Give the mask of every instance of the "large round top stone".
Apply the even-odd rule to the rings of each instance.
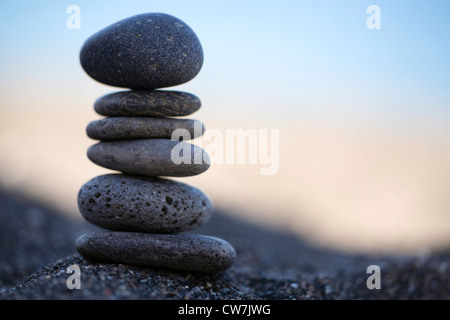
[[[197,75],[203,65],[203,51],[199,40],[194,32],[187,24],[175,17],[161,13],[146,13],[127,18],[108,26],[92,36],[84,43],[80,53],[80,61],[83,68],[91,77],[100,82],[108,85],[136,89],[154,89],[175,86],[189,81]]]

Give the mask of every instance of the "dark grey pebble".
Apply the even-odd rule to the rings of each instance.
[[[123,231],[135,231],[153,233],[176,233],[193,229],[202,225],[208,221],[213,211],[213,206],[210,200],[203,192],[196,188],[183,183],[167,179],[132,176],[117,174],[109,174],[96,177],[87,182],[80,190],[78,196],[78,206],[81,213],[86,220],[94,224],[107,229]]]
[[[200,235],[169,235],[128,232],[94,232],[80,236],[76,242],[76,247],[79,253],[86,259],[93,262],[116,263],[163,268],[194,272],[214,273],[228,269],[235,261],[236,253],[233,247],[227,242],[218,238]]]
[[[87,134],[90,138],[104,141],[115,140],[157,138],[162,139],[171,139],[174,132],[177,133],[176,129],[181,129],[180,133],[183,133],[183,137],[189,139],[200,137],[204,132],[204,127],[202,122],[197,120],[185,119],[158,118],[144,117],[113,117],[100,120],[93,121],[88,125],[86,130]]]
[[[193,113],[201,107],[201,100],[196,96],[189,93],[178,91],[147,90],[141,91],[122,91],[108,94],[101,97],[95,102],[94,107],[95,111],[100,114],[106,116],[137,116],[160,117],[185,116]]]
[[[168,87],[182,84],[191,80],[197,75],[203,65],[203,51],[199,40],[191,28],[178,18],[162,13],[146,13],[127,18],[117,22],[101,30],[85,41],[80,53],[80,61],[83,68],[92,78],[104,84],[135,89],[152,89]]]
[[[149,176],[166,176],[181,177],[197,175],[206,171],[210,165],[210,159],[207,153],[201,147],[182,141],[174,141],[166,139],[141,139],[137,140],[105,141],[91,146],[87,151],[87,155],[90,160],[100,166],[130,174]]]

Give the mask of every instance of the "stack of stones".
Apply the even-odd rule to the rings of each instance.
[[[201,108],[200,100],[194,95],[179,91],[155,90],[185,83],[197,75],[203,65],[203,51],[197,36],[184,22],[170,15],[158,13],[147,13],[127,18],[101,30],[86,41],[80,53],[81,65],[92,78],[104,84],[132,89],[109,94],[98,99],[94,107],[95,111],[108,118],[91,122],[87,128],[87,136],[101,141],[89,148],[87,154],[89,159],[100,166],[122,172],[122,174],[109,174],[95,177],[82,187],[78,196],[79,209],[85,219],[96,225],[109,230],[86,234],[77,239],[76,246],[79,253],[88,260],[96,262],[129,264],[197,272],[217,272],[230,268],[236,257],[234,248],[224,240],[209,236],[177,233],[194,229],[207,222],[213,211],[213,205],[206,195],[196,188],[161,176],[183,177],[196,175],[208,170],[209,158],[202,148],[183,141],[187,138],[203,134],[203,125],[197,120],[169,118],[188,115]],[[182,129],[184,140],[172,140],[172,133],[177,129]],[[173,161],[173,155],[189,160],[189,154],[191,161]]]

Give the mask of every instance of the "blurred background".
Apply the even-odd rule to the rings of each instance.
[[[215,205],[240,218],[293,232],[316,244],[351,252],[419,252],[449,248],[450,241],[450,2],[446,0],[389,0],[219,1],[60,1],[19,1],[1,0],[0,5],[0,71],[0,186],[7,191],[36,198],[76,219],[81,219],[76,202],[78,190],[86,182],[95,176],[109,171],[93,164],[86,158],[86,149],[95,142],[86,136],[85,128],[90,121],[102,118],[93,111],[94,100],[103,95],[123,89],[103,85],[89,78],[80,67],[78,56],[81,47],[87,38],[109,24],[133,15],[146,12],[164,12],[180,18],[196,32],[203,46],[205,59],[201,73],[190,82],[172,89],[195,93],[202,101],[202,108],[190,117],[202,120],[209,129],[279,129],[279,171],[273,175],[260,175],[261,164],[214,164],[205,174],[179,180],[198,187],[210,196]],[[66,23],[71,14],[65,11],[71,4],[80,7],[80,29],[69,29]],[[369,29],[366,22],[372,16],[366,10],[371,4],[380,7],[380,29]]]

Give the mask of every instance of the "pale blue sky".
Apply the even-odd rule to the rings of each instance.
[[[447,125],[450,119],[450,0],[365,0],[245,1],[239,0],[217,1],[144,1],[134,0],[122,1],[2,0],[0,4],[1,19],[0,37],[2,44],[0,51],[0,106],[11,104],[18,92],[45,100],[44,96],[75,97],[117,90],[100,85],[86,76],[79,65],[78,54],[83,42],[91,35],[109,24],[132,15],[147,12],[163,12],[171,14],[186,22],[197,34],[204,48],[205,58],[204,67],[195,79],[174,89],[193,92],[201,97],[218,116],[239,112],[282,119],[300,118],[311,113],[331,117],[342,115],[377,119],[381,122],[424,121],[430,125]],[[66,8],[73,3],[81,8],[81,30],[66,29]],[[373,3],[381,8],[381,30],[370,30],[366,27],[367,7]],[[92,108],[90,104],[79,108]]]

